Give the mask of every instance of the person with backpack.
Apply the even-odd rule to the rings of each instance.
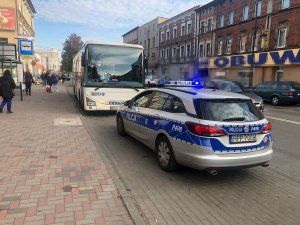
[[[26,73],[25,71],[24,79],[25,77],[24,81],[25,80],[26,91],[26,95],[30,94],[28,95],[31,96],[31,87],[32,83],[34,83],[33,77],[31,73],[28,71]]]
[[[3,111],[4,106],[7,104],[7,113],[13,113],[11,107],[12,109],[12,99],[14,95],[14,89],[16,86],[16,85],[12,77],[10,70],[6,70],[5,69],[4,74],[1,80],[1,92],[3,100],[0,106],[0,113],[4,112]]]

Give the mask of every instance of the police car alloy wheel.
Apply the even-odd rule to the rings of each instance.
[[[279,97],[277,96],[273,96],[272,99],[272,104],[276,106],[279,105],[280,101]]]
[[[122,117],[120,114],[117,116],[117,127],[119,135],[124,136],[126,135],[126,133]]]
[[[159,138],[156,145],[157,155],[158,162],[161,168],[166,171],[173,171],[177,169],[178,167],[178,165],[175,159],[175,158],[172,147],[167,137],[163,136]]]

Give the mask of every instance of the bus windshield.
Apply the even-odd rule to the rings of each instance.
[[[130,47],[124,46],[100,45],[92,44],[94,45],[88,45],[87,50],[87,54],[86,61],[87,59],[86,75],[84,79],[86,86],[96,87],[129,88],[142,88],[143,86],[142,72],[143,60],[143,50],[139,48]]]

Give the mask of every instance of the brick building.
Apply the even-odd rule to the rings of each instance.
[[[178,79],[187,80],[193,79],[195,75],[196,71],[195,65],[196,55],[195,35],[196,19],[196,15],[195,10],[200,6],[196,6],[163,22],[159,26],[159,41],[160,39],[159,48],[159,72],[160,78],[165,79],[169,79],[174,80]]]
[[[214,35],[213,57],[209,57],[210,77],[222,76],[242,82],[247,86],[251,86],[264,81],[273,80],[295,80],[300,81],[299,71],[300,69],[300,22],[299,18],[300,10],[300,0],[229,0],[217,1],[212,2],[217,9]]]

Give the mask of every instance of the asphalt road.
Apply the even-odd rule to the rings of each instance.
[[[127,194],[131,196],[137,208],[144,218],[145,224],[231,224],[296,224],[300,224],[300,115],[300,106],[288,106],[280,107],[266,106],[265,113],[273,124],[274,156],[268,168],[259,167],[243,170],[223,172],[214,177],[206,172],[185,168],[173,173],[167,173],[161,170],[156,161],[154,153],[148,148],[131,137],[120,137],[117,133],[114,113],[82,113],[82,119],[93,140],[99,147],[99,152],[104,152],[113,165],[112,169],[126,188]]]

